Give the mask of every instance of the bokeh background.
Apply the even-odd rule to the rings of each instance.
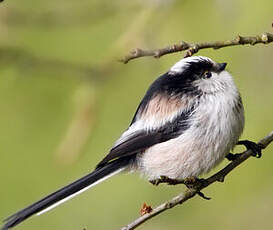
[[[18,210],[91,171],[130,122],[136,108],[149,84],[157,77],[182,57],[181,53],[164,56],[160,59],[146,58],[137,59],[126,65],[116,61],[133,48],[159,48],[183,40],[191,42],[229,39],[239,35],[255,35],[264,32],[273,32],[271,25],[273,18],[273,1],[269,0],[209,0],[205,1],[187,0],[143,0],[127,1],[85,0],[77,1],[67,0],[49,1],[29,0],[6,1],[0,4],[0,166],[0,218],[3,219]],[[143,225],[139,229],[159,230],[174,229],[272,229],[273,197],[273,145],[264,151],[263,159],[251,159],[227,177],[224,184],[215,184],[205,190],[205,194],[213,198],[210,202],[197,197],[182,206],[171,210]],[[18,226],[16,229],[40,230],[53,229],[78,230],[87,229],[118,229],[138,216],[143,202],[155,206],[184,190],[182,186],[170,187],[163,185],[155,187],[137,175],[121,175],[115,177],[44,215],[32,218]],[[246,112],[246,125],[243,137],[257,141],[273,129],[273,70],[273,45],[263,45],[234,47],[217,50],[202,50],[198,54],[210,57],[220,62],[228,62],[228,68],[241,92]],[[224,161],[217,169],[225,165],[228,161]]]

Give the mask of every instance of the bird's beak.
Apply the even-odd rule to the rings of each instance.
[[[218,63],[218,64],[217,68],[220,73],[222,71],[225,70],[225,68],[227,64],[228,63]]]

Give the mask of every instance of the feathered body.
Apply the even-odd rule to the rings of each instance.
[[[86,176],[36,202],[6,219],[4,230],[13,227],[34,214],[41,214],[51,209],[104,180],[122,171],[138,171],[150,180],[156,179],[164,176],[174,179],[182,179],[190,177],[196,177],[207,172],[220,162],[236,144],[243,130],[244,124],[244,112],[240,95],[229,73],[225,71],[225,63],[217,63],[208,58],[198,56],[183,59],[174,65],[169,71],[158,78],[150,87],[140,104],[128,129],[124,132],[104,159],[98,164],[96,169]]]
[[[151,86],[140,105],[136,113],[132,123],[128,130],[123,134],[116,144],[124,143],[129,138],[139,133],[158,133],[162,132],[162,128],[171,130],[167,137],[172,136],[169,140],[158,143],[138,153],[130,168],[139,171],[146,176],[150,181],[164,176],[174,179],[184,179],[190,177],[196,177],[207,172],[219,163],[229,152],[236,144],[243,130],[244,124],[244,111],[240,95],[234,83],[231,75],[226,71],[212,71],[210,78],[199,78],[192,80],[192,73],[209,69],[216,65],[212,60],[204,57],[192,57],[191,60],[183,59],[170,69],[170,71],[158,78]]]
[[[191,95],[176,97],[176,104],[180,104],[179,109],[174,110],[170,118],[174,120],[180,117],[183,111],[190,111],[191,115],[187,119],[187,121],[181,121],[187,123],[187,128],[181,135],[162,143],[150,147],[141,154],[137,155],[137,169],[143,173],[151,180],[166,176],[173,179],[184,179],[190,177],[196,177],[207,172],[224,159],[225,155],[235,146],[243,130],[244,120],[243,108],[239,94],[230,75],[226,72],[222,72],[220,76],[212,76],[207,84],[198,87],[202,92],[195,95]],[[159,112],[161,107],[166,107],[165,103],[172,103],[173,95],[157,102]],[[159,115],[150,119],[164,124],[166,120],[160,118],[163,116]],[[183,105],[184,110],[180,110]],[[149,110],[149,104],[147,110]]]

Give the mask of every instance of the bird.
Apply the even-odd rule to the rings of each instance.
[[[151,84],[139,105],[128,128],[122,134],[104,158],[100,161],[92,172],[23,209],[5,219],[2,230],[10,229],[33,215],[41,215],[90,188],[111,177],[122,172],[138,172],[151,182],[163,176],[172,180],[181,180],[189,178],[197,178],[201,175],[207,173],[225,158],[233,161],[237,155],[230,153],[237,144],[241,144],[253,150],[253,156],[261,157],[261,148],[254,142],[246,140],[238,141],[244,129],[244,109],[241,97],[230,73],[225,70],[227,63],[218,63],[207,57],[201,56],[191,56],[180,60],[165,73],[160,76]]]

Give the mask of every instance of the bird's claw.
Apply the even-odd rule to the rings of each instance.
[[[252,150],[253,154],[252,155],[257,158],[260,158],[262,155],[262,150],[264,147],[263,145],[259,143],[258,145],[257,143],[247,140],[242,140],[238,142],[237,145],[243,145],[245,146],[247,150]]]
[[[204,195],[200,190],[208,185],[208,183],[206,179],[201,179],[194,177],[192,177],[186,178],[182,180],[172,179],[165,176],[161,176],[159,179],[151,180],[149,182],[156,186],[160,184],[161,183],[166,183],[169,185],[185,184],[189,189],[193,189],[197,190],[197,194],[202,198],[208,200],[212,199]]]
[[[149,181],[151,184],[156,186],[160,184],[160,182],[161,184],[160,179],[156,179],[154,180],[149,180]]]
[[[201,179],[194,177],[190,177],[185,179],[184,178],[184,183],[188,188],[192,188],[198,190],[202,187],[205,187],[207,184],[207,180],[202,178]]]
[[[228,153],[226,156],[226,157],[229,161],[233,161],[240,157],[242,154],[241,153],[237,154]]]
[[[202,198],[206,200],[210,200],[211,198],[206,196],[205,194],[200,191],[202,188],[207,186],[208,184],[207,180],[202,178],[200,179],[195,177],[192,177],[184,179],[184,183],[189,189],[193,189],[198,190],[197,194]]]
[[[165,176],[160,176],[160,178],[153,180],[148,181],[151,183],[152,183],[152,184],[157,186],[158,185],[161,183],[168,183],[166,184],[171,185],[184,184],[184,180],[182,180],[172,179]]]

